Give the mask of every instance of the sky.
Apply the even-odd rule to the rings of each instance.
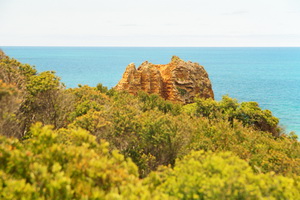
[[[255,46],[270,47],[279,46],[300,47],[300,0],[0,0],[0,46],[165,46],[170,47],[174,46],[199,47],[250,47]]]

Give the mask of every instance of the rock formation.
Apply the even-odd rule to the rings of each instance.
[[[137,92],[141,90],[146,92],[150,94],[154,93],[159,95],[167,100],[186,103],[185,104],[193,102],[194,97],[198,96],[204,98],[210,98],[214,99],[214,95],[210,81],[208,75],[203,66],[199,65],[198,63],[194,63],[190,61],[186,62],[182,60],[177,56],[173,56],[169,64],[162,65],[158,64],[158,65],[150,63],[146,61],[143,63],[136,69],[135,65],[132,63],[127,66],[122,78],[119,82],[115,87],[115,89],[120,91],[123,90],[127,91],[131,94],[137,94]]]

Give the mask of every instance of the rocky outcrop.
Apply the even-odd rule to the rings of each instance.
[[[198,96],[204,98],[210,98],[214,99],[214,95],[210,81],[208,75],[203,66],[199,65],[198,63],[194,63],[190,61],[186,62],[176,56],[173,56],[169,64],[162,65],[158,65],[147,62],[147,61],[143,63],[136,69],[135,65],[132,63],[127,66],[122,78],[119,82],[115,87],[115,89],[120,91],[123,90],[127,91],[132,94],[137,94],[137,92],[141,90],[146,92],[150,94],[154,93],[159,95],[168,100],[173,101],[182,102],[186,104],[193,102],[194,97]]]

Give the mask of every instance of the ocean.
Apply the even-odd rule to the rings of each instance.
[[[208,73],[213,86],[216,100],[220,100],[222,96],[227,94],[231,97],[238,99],[239,102],[246,101],[255,101],[259,103],[262,108],[271,110],[274,115],[280,119],[280,125],[286,129],[286,132],[295,131],[300,137],[300,48],[241,48],[201,47],[197,48],[193,47],[180,47],[176,48],[172,47],[0,47],[8,56],[13,57],[23,63],[27,63],[36,66],[37,72],[48,71],[55,71],[67,87],[77,87],[78,84],[94,86],[100,83],[110,88],[116,85],[122,76],[126,66],[130,63],[134,62],[137,67],[144,61],[148,61],[156,64],[164,64],[168,63],[173,55],[177,55],[184,60],[189,60],[203,65]]]

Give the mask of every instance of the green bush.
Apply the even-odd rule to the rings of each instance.
[[[142,91],[141,90],[138,94],[138,98],[142,104],[141,105],[141,110],[145,112],[145,111],[157,109],[165,113],[170,113],[174,115],[176,115],[180,114],[181,110],[181,108],[180,104],[173,103],[169,101],[164,100],[164,99],[156,94],[148,94]]]
[[[234,118],[242,122],[244,126],[249,126],[254,128],[258,130],[270,132],[275,136],[279,136],[281,132],[281,128],[278,126],[279,120],[272,115],[271,111],[267,110],[262,110],[256,102],[246,102],[238,103],[236,99],[233,99],[226,95],[227,96],[223,96],[222,100],[218,102],[214,100],[210,99],[206,99],[196,98],[194,104],[185,105],[183,110],[191,115],[205,117],[212,120],[227,119],[233,126]]]
[[[0,198],[3,199],[147,199],[156,198],[149,191],[146,186],[143,186],[138,178],[138,170],[135,164],[129,159],[125,160],[123,156],[116,151],[108,152],[108,143],[102,141],[99,145],[95,140],[96,138],[84,130],[68,129],[63,129],[58,131],[54,131],[48,126],[42,127],[41,124],[37,124],[31,128],[32,138],[25,140],[23,144],[15,139],[8,139],[1,136],[0,143]]]
[[[288,200],[300,198],[300,186],[299,177],[291,178],[275,175],[274,173],[260,174],[256,174],[246,162],[234,156],[228,152],[224,152],[216,154],[211,152],[197,151],[199,152],[192,152],[181,160],[177,160],[176,165],[173,170],[171,169],[163,169],[159,172],[154,172],[145,180],[146,184],[150,184],[151,191],[160,191],[178,199],[249,199],[286,199]]]
[[[34,67],[19,62],[4,55],[0,55],[0,134],[7,137],[0,136],[0,199],[299,199],[300,144],[295,133],[284,134],[278,125],[278,120],[270,111],[261,109],[256,102],[240,102],[225,95],[220,101],[199,99],[193,104],[183,105],[166,101],[157,95],[140,92],[136,96],[106,88],[100,83],[97,87],[81,86],[71,89],[66,89],[54,72],[37,73]],[[104,140],[110,143],[109,147]],[[52,126],[41,126],[48,124]],[[9,137],[16,137],[22,140]]]

